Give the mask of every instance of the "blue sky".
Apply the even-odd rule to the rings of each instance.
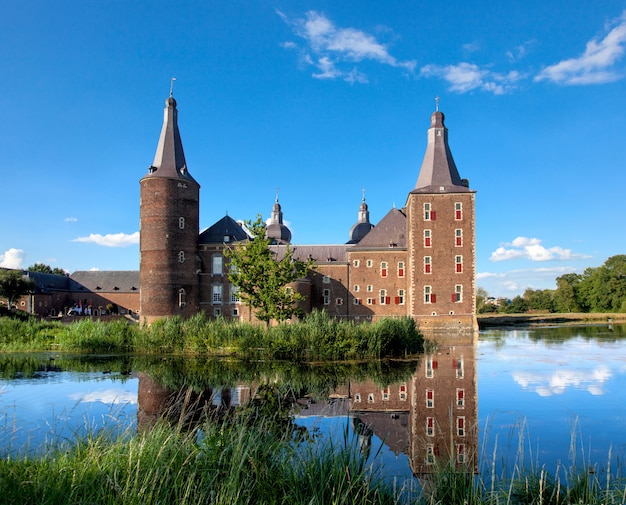
[[[172,75],[188,169],[201,185],[201,228],[205,229],[227,213],[235,219],[252,219],[259,213],[268,218],[277,192],[295,244],[344,243],[356,221],[363,188],[374,224],[394,206],[401,209],[418,176],[436,96],[446,117],[451,149],[461,176],[477,191],[477,283],[494,296],[514,296],[529,288],[553,288],[556,276],[602,264],[610,256],[626,253],[624,186],[622,179],[626,157],[626,1],[452,1],[436,3],[393,0],[382,2],[280,0],[274,1],[188,1],[4,0],[0,28],[0,60],[3,94],[0,128],[0,266],[22,269],[39,261],[72,272],[78,270],[138,269],[139,181],[153,161]]]

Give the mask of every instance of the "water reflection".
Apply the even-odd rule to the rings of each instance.
[[[520,463],[520,438],[532,449],[532,463],[554,468],[558,461],[567,461],[572,445],[572,425],[583,434],[575,440],[579,447],[585,446],[585,458],[603,461],[611,448],[616,456],[624,454],[623,420],[626,414],[626,364],[625,327],[599,327],[496,330],[481,333],[478,345],[448,346],[412,362],[336,363],[318,366],[288,362],[261,363],[192,358],[131,356],[0,355],[0,454],[35,448],[53,439],[68,439],[89,429],[99,429],[117,423],[121,430],[149,429],[160,417],[193,428],[200,419],[223,416],[259,398],[259,388],[265,385],[288,387],[292,393],[287,403],[296,423],[313,432],[330,433],[339,440],[346,429],[359,440],[361,451],[368,457],[383,453],[389,474],[428,477],[441,459],[472,471],[490,466],[496,452],[498,466],[511,468]]]

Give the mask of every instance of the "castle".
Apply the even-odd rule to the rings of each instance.
[[[475,193],[459,175],[448,144],[448,134],[443,115],[438,109],[430,117],[426,150],[415,186],[409,193],[403,209],[392,208],[375,227],[369,220],[369,211],[364,197],[360,204],[357,221],[351,229],[348,243],[333,245],[291,245],[291,233],[283,221],[283,211],[276,197],[267,229],[267,236],[273,239],[273,249],[279,258],[288,245],[303,262],[312,257],[317,267],[291,287],[307,297],[301,307],[306,312],[323,308],[330,316],[353,321],[370,321],[382,317],[413,317],[422,331],[475,331],[477,327],[475,300]],[[228,280],[229,265],[224,250],[250,238],[245,229],[228,215],[203,231],[199,231],[199,208],[200,186],[187,168],[179,127],[176,101],[171,95],[166,99],[163,124],[153,163],[140,181],[140,271],[78,271],[67,277],[27,272],[36,282],[37,290],[21,307],[41,314],[66,313],[68,306],[77,305],[96,315],[112,305],[122,313],[134,313],[147,323],[166,316],[179,315],[186,318],[202,310],[210,317],[222,317],[228,320],[251,320],[255,318],[239,300],[236,288]]]
[[[287,245],[292,248],[295,257],[304,261],[312,257],[317,267],[292,287],[305,295],[304,312],[323,308],[330,316],[357,321],[371,320],[381,317],[411,316],[423,330],[473,330],[477,329],[475,305],[475,192],[469,188],[468,181],[460,178],[448,144],[448,131],[444,124],[444,115],[437,110],[431,116],[426,153],[414,188],[410,191],[404,209],[392,208],[376,226],[370,224],[368,207],[364,198],[360,205],[357,221],[350,231],[350,240],[343,245],[292,245],[290,231],[283,223],[282,208],[276,198],[267,229],[267,236],[273,239],[273,248],[279,258]],[[177,101],[171,96],[165,102],[164,119],[154,161],[140,182],[140,317],[150,321],[169,315],[191,316],[201,310],[211,317],[250,319],[255,316],[239,303],[236,287],[229,282],[225,249],[249,238],[243,227],[228,215],[199,234],[199,204],[200,186],[187,168],[178,123]]]

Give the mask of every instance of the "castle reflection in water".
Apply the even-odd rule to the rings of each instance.
[[[425,355],[417,362],[414,374],[406,381],[381,386],[372,380],[342,384],[331,391],[326,401],[314,401],[308,398],[301,398],[293,405],[296,417],[322,416],[347,416],[360,440],[362,451],[368,453],[374,436],[379,437],[396,455],[407,454],[413,475],[424,478],[437,467],[437,463],[450,463],[467,471],[477,471],[478,423],[476,364],[476,344],[441,347],[437,352]],[[137,429],[148,429],[161,417],[185,423],[191,428],[208,414],[217,417],[248,402],[255,394],[258,384],[242,384],[232,387],[220,387],[199,393],[189,389],[172,390],[160,385],[143,372],[139,377]]]

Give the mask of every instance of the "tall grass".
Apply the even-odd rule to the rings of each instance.
[[[84,318],[67,325],[37,322],[34,318],[24,322],[8,318],[0,318],[0,350],[8,351],[27,350],[55,350],[73,352],[108,353],[130,353],[233,355],[248,358],[314,360],[378,359],[385,357],[402,357],[420,352],[423,348],[423,341],[412,318],[382,319],[373,323],[356,324],[331,318],[324,311],[310,313],[303,321],[269,327],[237,322],[228,322],[221,318],[210,320],[202,312],[188,319],[173,317],[158,320],[149,325],[137,326],[120,319],[109,322]]]

